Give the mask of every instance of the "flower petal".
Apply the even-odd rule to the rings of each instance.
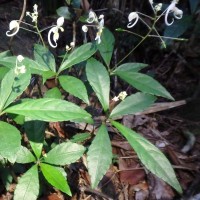
[[[56,48],[57,47],[57,43],[54,39],[55,32],[59,31],[57,30],[59,29],[55,26],[51,28],[48,33],[48,41],[50,45],[52,48]],[[53,39],[55,43],[55,44],[54,46],[51,40],[51,36],[53,32]]]
[[[15,33],[16,35],[19,30],[20,29],[18,21],[14,20],[12,20],[9,25],[9,31],[6,32],[6,35],[9,37],[11,37],[15,35]],[[9,33],[13,30],[14,28],[14,32],[13,33]]]
[[[168,16],[171,11],[173,11],[174,7],[175,9],[176,1],[172,1],[172,2],[167,9],[165,16],[165,24],[168,26],[172,25],[174,21],[174,20],[173,18],[171,23],[168,22]]]
[[[59,17],[57,20],[57,26],[60,27],[64,24],[64,17]]]
[[[132,28],[134,26],[136,26],[134,25],[138,22],[139,18],[139,15],[135,12],[133,12],[129,14],[128,19],[130,23],[128,23],[127,28]],[[135,19],[135,20],[133,23],[132,21]]]

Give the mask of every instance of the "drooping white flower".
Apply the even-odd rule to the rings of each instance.
[[[173,12],[174,17],[177,19],[181,19],[183,15],[183,11],[177,8],[176,5],[178,2],[178,0],[172,0],[171,4],[169,6],[166,11],[165,16],[165,24],[168,26],[172,25],[174,21],[174,18],[173,18],[171,23],[168,22],[168,17],[169,13]]]
[[[57,46],[57,41],[59,38],[59,31],[60,29],[62,33],[64,30],[62,27],[62,26],[64,23],[64,17],[59,17],[57,20],[57,25],[54,26],[49,30],[48,35],[48,41],[51,47],[56,48]],[[55,44],[55,45],[53,44],[51,40],[51,36],[53,33],[53,40]]]
[[[86,21],[89,23],[94,23],[94,25],[90,25],[88,26],[92,26],[97,28],[97,31],[95,39],[99,45],[101,42],[101,35],[103,31],[104,27],[104,16],[105,15],[101,14],[98,19],[96,15],[93,11],[90,11],[89,14],[89,16]],[[87,33],[88,29],[89,28],[85,25],[82,26],[82,31],[85,33]],[[86,34],[84,34],[85,39],[84,39],[86,42]]]
[[[12,20],[9,25],[9,31],[6,32],[6,35],[9,37],[11,37],[15,35],[16,33],[17,35],[17,31],[18,32],[20,28],[19,23],[17,20]]]
[[[86,21],[89,23],[97,22],[98,20],[96,15],[95,12],[91,11],[90,10],[89,15]]]
[[[129,24],[128,22],[127,28],[133,28],[131,27],[135,26],[139,19],[139,17],[138,13],[134,12],[131,12],[128,17]]]
[[[97,32],[95,39],[96,41],[97,39],[97,43],[100,44],[101,42],[101,35],[103,31],[104,25],[104,15],[100,15],[99,17],[100,21],[97,26],[98,31]]]

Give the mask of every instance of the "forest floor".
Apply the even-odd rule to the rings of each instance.
[[[164,99],[160,99],[152,110],[148,114],[143,113],[135,116],[129,115],[121,119],[124,125],[137,131],[163,151],[169,160],[173,167],[184,192],[180,197],[169,185],[146,170],[141,164],[136,154],[126,140],[121,136],[111,132],[110,135],[112,144],[113,152],[116,158],[108,171],[100,183],[98,190],[90,189],[90,178],[85,166],[84,158],[77,163],[71,165],[68,170],[68,176],[69,184],[72,190],[73,197],[69,198],[60,192],[48,187],[43,193],[40,199],[56,200],[63,199],[79,200],[106,199],[133,200],[171,200],[175,199],[180,200],[195,200],[200,199],[200,95],[200,36],[199,32],[200,28],[199,22],[200,14],[193,15],[193,24],[183,35],[189,40],[186,42],[173,42],[165,49],[159,48],[159,42],[152,41],[149,39],[142,44],[135,52],[128,57],[126,61],[133,62],[143,62],[149,65],[144,71],[144,73],[152,74],[172,95],[176,101],[168,102]],[[22,2],[14,1],[4,1],[0,2],[0,52],[10,49],[10,45],[14,55],[21,55],[32,57],[33,44],[39,41],[37,36],[20,30],[20,33],[14,37],[11,43],[5,34],[8,29],[9,22],[13,19],[18,19],[21,13]],[[121,17],[121,22],[114,20],[116,13],[111,13],[109,5],[105,3],[98,6],[93,2],[93,9],[109,8],[108,12],[104,12],[106,20],[105,24],[114,34],[116,38],[117,59],[121,58],[129,52],[134,44],[134,40],[130,41],[129,35],[124,33],[120,37],[113,29],[124,26],[125,19]],[[66,122],[61,123],[51,123],[48,130],[53,133],[53,139],[58,138],[70,139],[77,131],[76,127],[72,127]],[[13,183],[7,192],[0,184],[0,200],[5,200],[12,199],[13,191],[15,184]],[[65,38],[61,37],[59,44],[59,48],[52,53],[58,54],[70,39],[67,35]],[[119,83],[116,93],[121,90],[127,90],[129,94],[135,91],[123,84]],[[52,18],[48,16],[41,19],[41,24],[45,25],[52,22]],[[81,34],[77,33],[77,41],[81,43]],[[71,29],[70,22],[67,22],[66,26],[70,33]],[[123,12],[126,17],[131,8]],[[188,7],[185,2],[182,6]],[[80,27],[77,27],[77,32],[80,31]],[[28,5],[28,10],[33,5]],[[86,144],[91,143],[88,140]],[[48,89],[45,84],[44,88]]]

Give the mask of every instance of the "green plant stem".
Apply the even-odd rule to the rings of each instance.
[[[140,45],[149,35],[152,31],[153,29],[154,31],[154,27],[156,22],[155,20],[152,26],[148,32],[141,40],[127,55],[117,63],[113,69],[113,70],[122,62],[135,50],[139,45],[140,47]]]
[[[35,23],[35,27],[39,36],[44,47],[46,47],[46,46],[42,37],[40,30],[38,29],[37,22]]]
[[[164,36],[152,35],[147,36],[150,37],[159,37],[167,39],[175,40],[180,41],[188,41],[188,39],[182,38],[177,38]]]

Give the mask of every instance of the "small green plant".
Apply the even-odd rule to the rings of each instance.
[[[159,15],[156,13],[161,9],[161,5],[153,6],[153,2],[149,1],[154,13],[154,17],[147,16],[138,12],[134,12],[129,15],[129,21],[128,28],[133,27],[140,20],[145,23],[140,15],[150,18],[153,22],[152,27],[146,24],[149,30],[145,36],[141,36],[136,33],[130,32],[142,38],[139,44],[122,60],[115,66],[111,66],[111,59],[113,54],[115,39],[113,35],[104,25],[103,14],[98,18],[94,12],[90,11],[87,21],[88,25],[84,25],[82,29],[84,31],[86,40],[86,33],[91,24],[96,30],[96,42],[85,43],[79,47],[75,47],[73,43],[66,47],[67,51],[62,63],[58,68],[56,65],[56,60],[53,55],[46,46],[37,25],[38,14],[36,4],[33,13],[27,13],[35,24],[34,27],[41,40],[43,45],[37,44],[34,45],[34,59],[26,58],[20,55],[16,57],[11,55],[10,52],[4,52],[0,54],[0,64],[3,65],[0,69],[3,74],[1,77],[0,100],[0,114],[1,118],[0,125],[0,154],[4,162],[4,166],[8,163],[19,163],[23,164],[32,163],[28,171],[20,178],[14,193],[14,199],[18,200],[27,199],[33,200],[38,198],[39,192],[39,176],[41,171],[45,178],[50,184],[68,195],[72,196],[66,177],[66,171],[60,166],[65,166],[77,161],[85,152],[87,156],[88,168],[91,179],[91,187],[96,188],[99,182],[108,169],[112,161],[112,149],[108,131],[107,125],[115,127],[128,141],[137,154],[142,164],[150,171],[169,184],[178,192],[182,194],[182,189],[168,160],[160,150],[139,134],[116,121],[125,115],[132,114],[143,111],[153,104],[158,96],[173,100],[173,98],[167,90],[153,78],[139,71],[148,65],[141,63],[120,63],[148,37],[151,37],[152,30],[156,33],[155,37],[159,37],[164,45],[163,37],[159,35],[155,27],[156,23],[161,16],[165,14],[165,21],[167,25],[172,24],[168,22],[168,13],[173,12],[175,18],[181,18],[183,13],[176,7],[177,1],[173,0],[169,7]],[[96,124],[94,116],[75,104],[61,99],[61,92],[60,88],[80,99],[88,105],[90,104],[86,86],[80,79],[67,74],[69,69],[84,61],[87,61],[81,65],[85,67],[85,73],[88,81],[99,101],[102,107],[102,113],[101,124],[96,127],[95,136],[86,153],[84,146],[71,142],[62,142],[49,151],[42,154],[43,146],[45,139],[45,134],[46,122],[71,121],[77,123]],[[26,89],[29,85],[33,73],[43,78],[43,83],[49,78],[54,77],[59,86],[48,92],[47,97],[35,99],[27,98],[21,98],[20,96]],[[141,92],[128,96],[124,90],[117,96],[112,96],[110,92],[111,87],[112,76],[117,76]],[[18,129],[3,119],[12,114],[26,118],[21,124],[25,131],[30,145],[29,147],[21,146],[21,134]],[[51,47],[56,48],[59,37],[59,31],[65,31],[62,27],[65,18],[61,17],[57,21],[57,25],[51,27],[48,36],[48,40]],[[11,37],[18,32],[20,28],[17,20],[10,23],[10,31],[6,34]],[[97,60],[94,55],[98,50],[102,58],[103,62]],[[117,30],[131,32],[123,29]],[[50,40],[53,35],[53,42]],[[10,33],[13,29],[15,33]]]

